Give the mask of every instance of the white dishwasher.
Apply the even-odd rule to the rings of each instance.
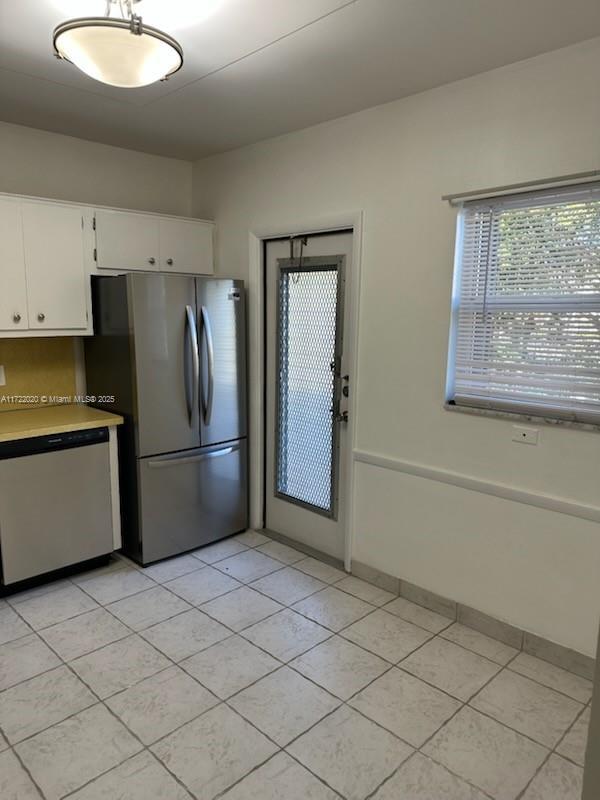
[[[7,586],[108,554],[113,551],[111,495],[108,428],[104,427],[23,439],[0,443],[0,544],[2,585]]]

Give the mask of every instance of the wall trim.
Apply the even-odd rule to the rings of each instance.
[[[412,462],[405,461],[363,450],[354,449],[354,461],[373,466],[395,471],[477,492],[559,513],[584,519],[598,523],[600,519],[600,507],[581,504],[563,497],[527,491],[509,485],[483,480],[465,474]]]

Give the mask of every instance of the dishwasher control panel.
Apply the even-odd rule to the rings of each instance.
[[[33,437],[0,443],[0,460],[78,447],[107,442],[109,438],[108,427],[97,428],[53,434],[37,437]]]

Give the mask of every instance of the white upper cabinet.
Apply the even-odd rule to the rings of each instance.
[[[132,212],[103,209],[97,209],[95,213],[96,255],[96,268],[123,271],[141,270],[213,274],[213,249],[214,223],[198,220],[182,219]]]
[[[97,209],[95,213],[96,239],[96,261],[99,269],[159,271],[159,230],[156,216],[103,209]]]
[[[213,274],[213,245],[215,226],[213,222],[104,208],[93,209],[79,204],[4,194],[0,194],[0,338],[34,336],[93,335],[90,274],[104,269],[124,272],[135,270],[201,274]]]
[[[85,330],[88,324],[87,297],[88,278],[84,248],[84,210],[80,207],[51,203],[22,201],[23,238],[27,283],[29,329],[53,332],[64,330]]]
[[[0,331],[10,331],[27,330],[28,326],[27,297],[27,290],[21,216],[21,205],[19,199],[5,198],[1,197],[0,202]]]
[[[83,335],[92,333],[89,276],[92,262],[91,215],[90,210],[79,206],[0,195],[0,337]]]
[[[214,224],[209,222],[165,218],[159,220],[160,242],[160,271],[213,274],[213,248]]]

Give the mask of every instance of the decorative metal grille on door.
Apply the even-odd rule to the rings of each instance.
[[[275,491],[277,496],[331,517],[336,515],[338,460],[338,427],[336,420],[339,410],[339,375],[342,341],[343,256],[279,259],[278,302],[277,381]]]

